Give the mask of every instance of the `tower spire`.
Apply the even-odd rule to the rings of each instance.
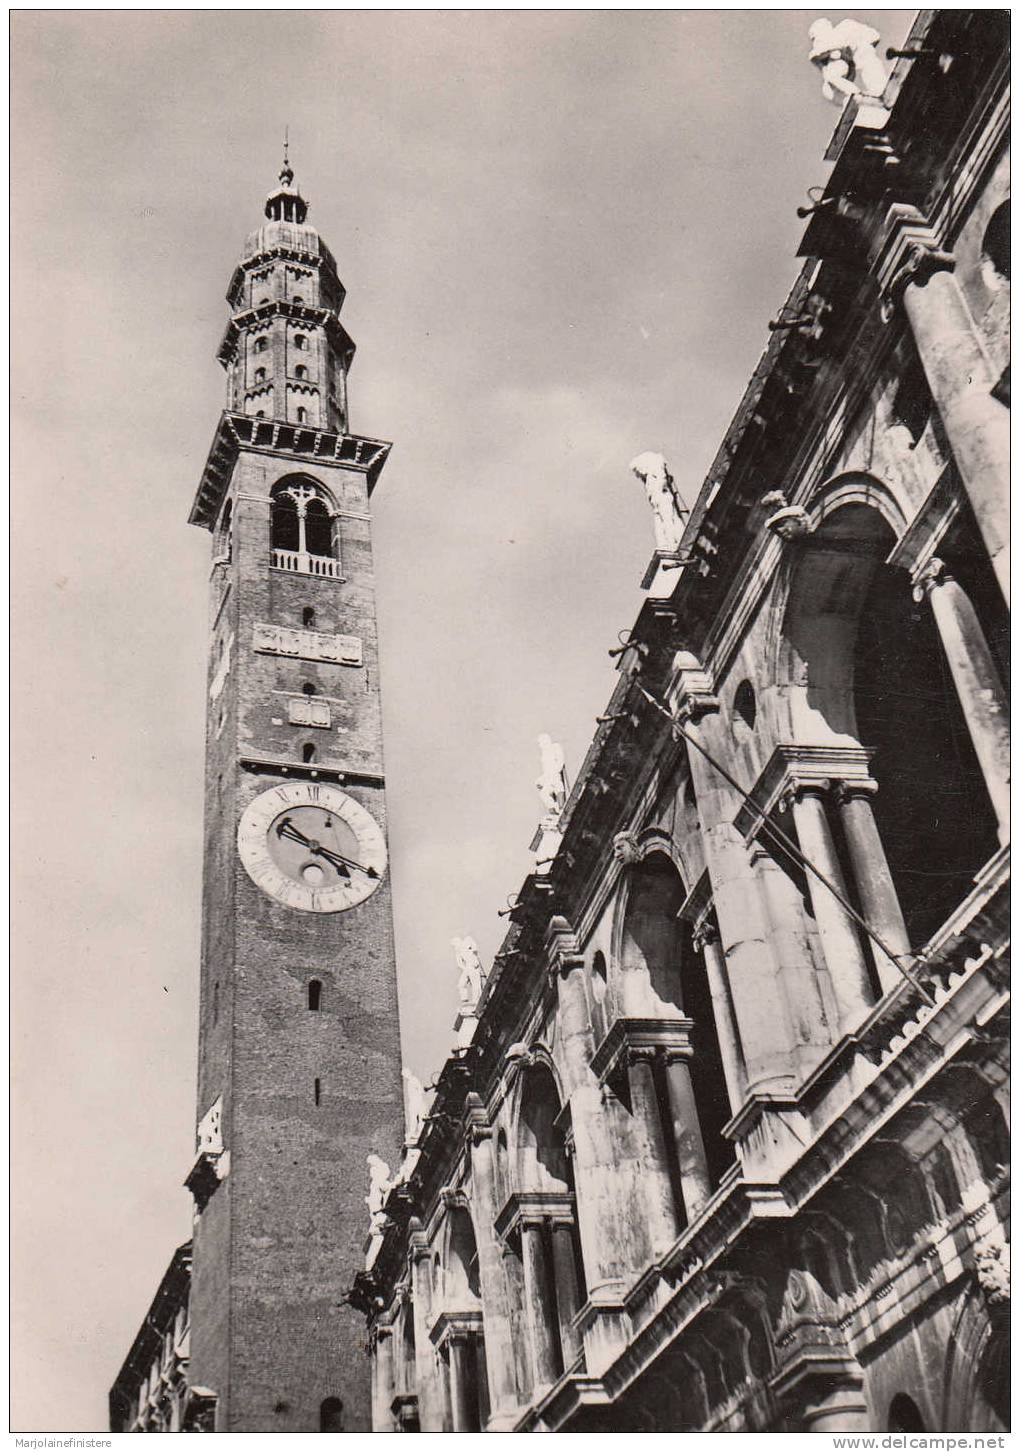
[[[278,175],[278,186],[267,197],[265,205],[265,214],[270,220],[303,223],[307,212],[307,204],[294,184],[294,173],[289,161],[289,126],[285,131],[283,164]]]

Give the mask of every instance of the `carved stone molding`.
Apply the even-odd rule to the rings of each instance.
[[[901,301],[906,288],[911,285],[924,286],[936,272],[955,270],[955,256],[939,248],[937,236],[926,219],[912,204],[894,203],[886,215],[877,265],[878,280],[883,297],[883,316],[890,321]]]

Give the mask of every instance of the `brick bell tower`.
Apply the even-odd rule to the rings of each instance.
[[[346,382],[355,346],[338,318],[345,295],[332,254],[305,220],[307,209],[286,159],[259,230],[250,235],[226,293],[231,315],[218,354],[227,374],[227,399],[189,519],[212,532],[196,1161],[186,1182],[195,1199],[190,1385],[205,1401],[217,1432],[369,1431],[369,1372],[362,1319],[342,1299],[362,1261],[366,1229],[367,1155],[374,1150],[395,1165],[403,1130],[400,1048],[389,879],[369,500],[391,445],[349,432]]]

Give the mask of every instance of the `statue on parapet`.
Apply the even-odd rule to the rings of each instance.
[[[841,109],[850,98],[858,96],[878,100],[883,94],[888,78],[886,68],[875,49],[880,39],[879,32],[860,21],[847,18],[834,25],[827,19],[818,19],[809,28],[810,47],[809,58],[821,71],[823,96]]]
[[[548,814],[558,817],[565,807],[569,789],[562,746],[552,740],[548,734],[543,733],[537,738],[541,756],[541,773],[535,784]]]
[[[460,974],[458,980],[458,990],[462,1012],[466,1010],[473,1012],[479,1002],[484,984],[485,977],[476,943],[471,937],[456,937],[451,940]]]
[[[371,1153],[366,1157],[369,1171],[369,1192],[365,1200],[371,1220],[373,1232],[377,1230],[381,1219],[387,1194],[392,1187],[391,1174],[388,1164],[375,1153]]]
[[[664,457],[654,452],[644,452],[633,459],[628,467],[643,482],[653,515],[656,549],[659,553],[674,554],[678,552],[689,511],[684,504]]]
[[[426,1092],[421,1081],[406,1065],[402,1070],[404,1086],[406,1134],[407,1141],[415,1141],[419,1135],[427,1113],[427,1101]]]

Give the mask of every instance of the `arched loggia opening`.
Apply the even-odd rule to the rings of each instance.
[[[667,1045],[654,1061],[655,1090],[663,1125],[663,1140],[671,1174],[685,1218],[690,1221],[733,1161],[733,1145],[721,1134],[731,1111],[704,955],[695,948],[691,925],[678,916],[687,894],[675,864],[662,852],[653,852],[629,869],[619,957],[623,1005],[628,1018],[675,1021],[675,1044]]]
[[[516,1141],[517,1233],[522,1265],[533,1385],[552,1383],[579,1355],[580,1345],[574,1319],[584,1299],[582,1265],[576,1233],[572,1171],[563,1127],[560,1099],[552,1072],[541,1062],[527,1069],[521,1095]]]
[[[855,791],[836,774],[835,791],[811,790],[813,823],[792,810],[803,851],[808,849],[804,826],[811,826],[812,861],[822,840],[862,915],[899,951],[922,946],[970,889],[974,875],[997,848],[997,819],[967,713],[976,703],[962,695],[939,634],[946,625],[922,590],[915,598],[908,573],[885,562],[896,541],[893,529],[876,507],[855,500],[833,510],[804,542],[792,578],[784,627],[793,745],[844,748],[861,763],[861,748],[871,753],[866,768],[878,787]],[[980,596],[973,606],[962,584],[953,583],[955,606],[964,605],[975,652],[984,637],[978,614],[994,608],[984,577],[990,570],[969,539],[970,525],[964,510],[955,529],[940,547],[950,564],[958,560],[970,588]],[[870,995],[894,979],[882,954],[862,939],[855,948],[847,937],[846,952],[857,951],[870,977]],[[810,877],[805,895],[821,928],[829,906]]]
[[[477,1432],[483,1429],[488,1416],[488,1399],[477,1244],[469,1212],[461,1205],[453,1205],[448,1212],[446,1251],[440,1274],[441,1313],[444,1324],[441,1354],[445,1364],[444,1380],[448,1388],[450,1421],[454,1432]]]

